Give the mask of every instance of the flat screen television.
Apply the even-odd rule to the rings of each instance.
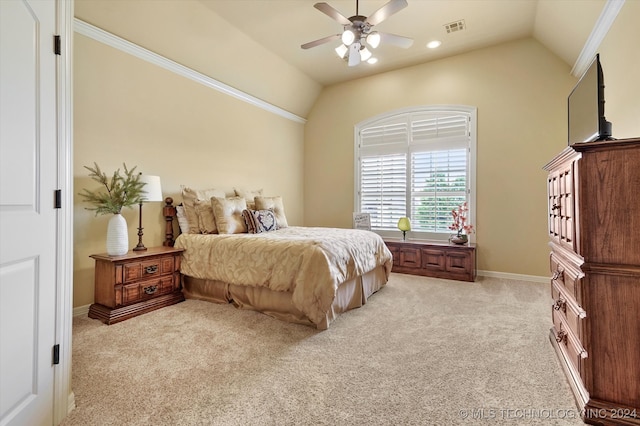
[[[568,97],[568,140],[569,144],[611,139],[611,123],[606,120],[604,114],[604,79],[599,54],[597,54]]]

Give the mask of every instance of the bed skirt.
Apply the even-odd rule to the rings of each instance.
[[[336,291],[336,295],[330,308],[321,322],[315,324],[303,313],[292,304],[292,294],[288,292],[276,292],[264,287],[244,286],[232,284],[214,280],[199,279],[183,275],[183,291],[185,298],[195,299],[224,304],[232,303],[238,308],[258,311],[278,319],[289,322],[314,326],[319,330],[325,330],[338,315],[349,310],[363,306],[369,297],[385,285],[387,281],[387,276],[384,266],[379,266],[371,271],[341,284]]]

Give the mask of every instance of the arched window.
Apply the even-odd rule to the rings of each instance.
[[[431,240],[447,240],[452,232],[448,228],[452,221],[451,210],[466,201],[470,209],[469,214],[470,223],[475,224],[476,111],[474,107],[451,105],[435,105],[392,111],[356,124],[355,151],[356,164],[355,201],[356,211],[370,214],[371,229],[385,237],[398,237],[397,223],[402,216],[411,217],[411,238]]]

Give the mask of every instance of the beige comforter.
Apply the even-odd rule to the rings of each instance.
[[[196,278],[217,280],[232,284],[267,287],[274,291],[291,292],[293,304],[316,324],[323,320],[334,299],[337,287],[342,283],[372,270],[380,265],[384,266],[388,278],[392,264],[392,256],[380,236],[370,231],[348,229],[301,227],[288,227],[276,231],[257,234],[210,235],[192,234],[182,234],[176,239],[175,247],[185,249],[181,265],[181,273]]]

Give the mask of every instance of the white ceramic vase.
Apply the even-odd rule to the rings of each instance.
[[[114,214],[108,223],[106,248],[108,255],[113,256],[123,255],[127,253],[129,249],[127,224],[125,218],[120,214]]]

